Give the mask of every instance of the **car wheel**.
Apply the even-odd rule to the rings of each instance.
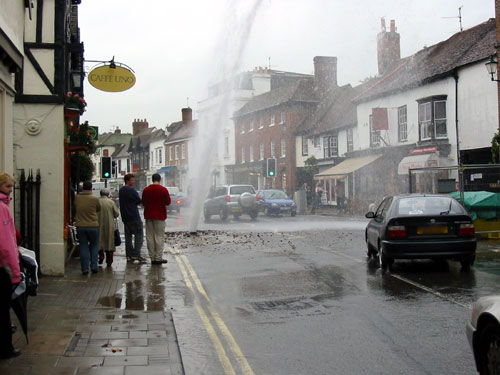
[[[383,247],[381,245],[379,241],[378,252],[379,264],[382,271],[382,272],[386,272],[388,269],[390,264],[392,264],[392,262],[388,259],[384,253]]]
[[[264,208],[264,213],[266,216],[270,216],[271,215],[269,211],[269,208],[267,207]]]
[[[474,262],[475,258],[475,256],[471,256],[461,260],[460,262],[462,271],[469,271]]]
[[[377,254],[377,251],[367,240],[367,257],[370,258],[371,258],[373,255],[374,259]]]
[[[224,208],[224,207],[220,209],[219,212],[220,219],[224,221],[228,218],[228,214],[226,208]]]
[[[256,219],[258,215],[258,210],[251,210],[249,214],[252,220],[256,220]]]
[[[205,208],[204,211],[204,216],[205,222],[209,222],[211,217],[211,216]]]
[[[491,375],[496,374],[500,374],[500,325],[490,322],[485,325],[480,334],[478,344],[478,365],[480,374],[487,374]]]
[[[295,217],[296,216],[296,212],[294,211],[292,211],[291,214],[292,217]]]

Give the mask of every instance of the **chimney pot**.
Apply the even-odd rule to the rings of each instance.
[[[185,108],[182,108],[182,124],[186,124],[192,121],[192,109],[189,107]]]
[[[382,31],[377,36],[377,51],[378,71],[379,75],[385,74],[397,64],[401,60],[400,49],[400,35],[396,31],[395,20],[390,20],[390,32],[385,31],[385,20],[382,18]]]

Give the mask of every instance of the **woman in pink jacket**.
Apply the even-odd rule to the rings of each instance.
[[[19,349],[14,348],[12,344],[12,329],[10,317],[11,296],[14,285],[20,282],[21,278],[20,274],[19,259],[16,237],[16,231],[12,215],[9,208],[10,200],[10,195],[13,191],[14,183],[13,177],[7,173],[0,172],[0,359],[5,359],[18,356],[20,353]]]

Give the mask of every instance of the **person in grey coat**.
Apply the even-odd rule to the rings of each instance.
[[[116,205],[109,197],[109,189],[104,188],[99,191],[101,196],[99,199],[100,206],[101,208],[99,212],[99,264],[103,263],[105,258],[108,267],[111,267],[113,260],[113,254],[115,250],[114,237],[115,224],[113,220],[119,216],[119,211]]]

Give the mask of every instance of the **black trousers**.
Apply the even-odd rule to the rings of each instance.
[[[10,315],[11,299],[12,289],[12,285],[10,277],[3,267],[0,270],[0,353],[8,353],[13,350],[12,339],[12,331]]]

